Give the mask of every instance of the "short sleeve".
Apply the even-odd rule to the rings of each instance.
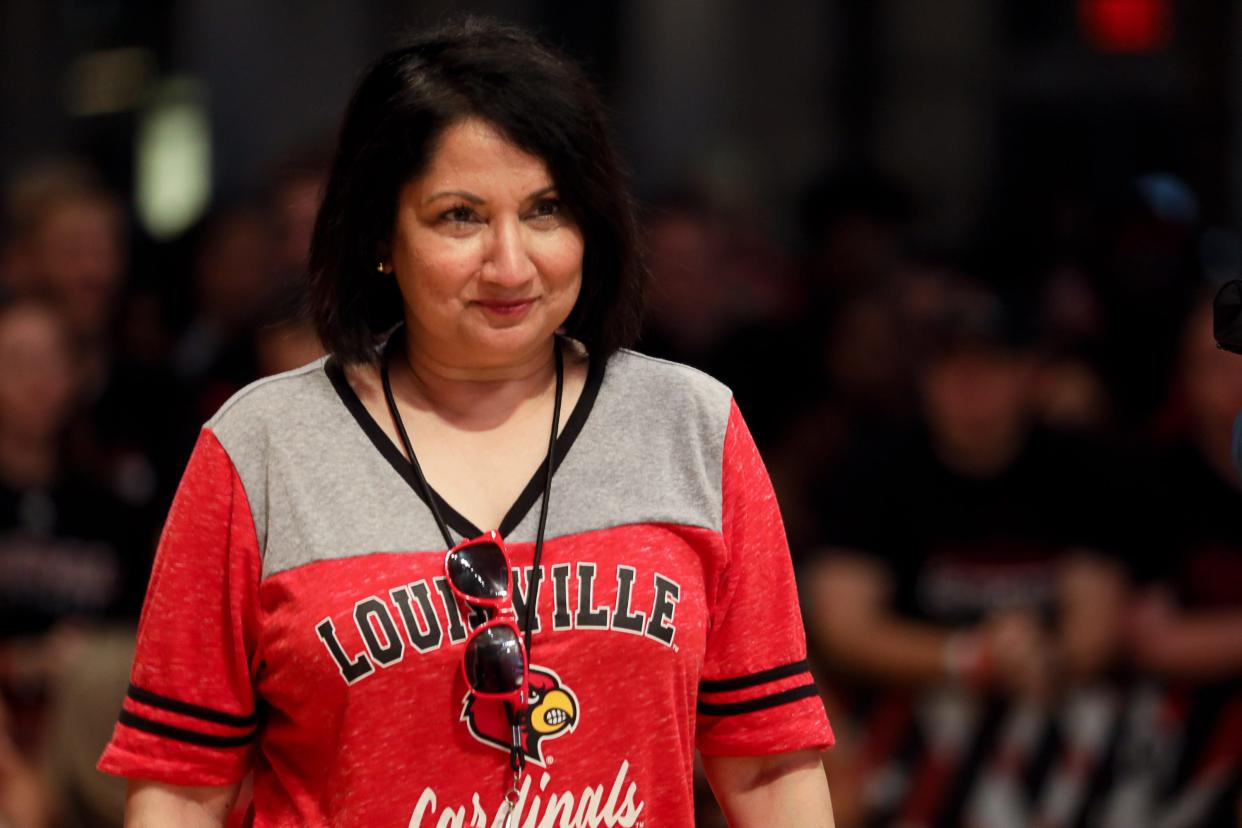
[[[97,766],[106,773],[182,785],[226,785],[239,781],[247,771],[258,727],[253,677],[256,669],[257,588],[260,570],[258,544],[246,494],[230,458],[210,428],[200,434],[165,523],[141,617],[131,681],[113,736]]]
[[[763,463],[737,407],[731,401],[722,460],[722,532],[727,557],[722,582],[711,610],[707,648],[697,707],[697,747],[707,755],[765,755],[812,748],[825,749],[835,741],[822,702],[810,673],[805,639],[791,558],[775,495]]]

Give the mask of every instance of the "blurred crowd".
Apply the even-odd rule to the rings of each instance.
[[[1242,486],[1230,452],[1234,418],[1242,408],[1242,360],[1216,348],[1212,335],[1213,234],[1199,225],[1195,193],[1171,175],[1140,178],[1102,204],[1034,205],[981,231],[981,240],[961,251],[932,250],[916,241],[917,209],[895,183],[854,170],[830,177],[807,194],[802,244],[792,260],[752,230],[754,217],[671,204],[649,220],[654,285],[651,350],[704,367],[734,387],[774,477],[798,569],[809,644],[839,743],[825,757],[839,826],[1209,826],[1242,824]]]
[[[133,638],[162,520],[201,425],[229,396],[254,379],[303,365],[323,354],[312,329],[297,313],[305,257],[323,174],[323,160],[312,153],[279,169],[252,199],[220,206],[183,237],[160,245],[140,234],[130,205],[107,188],[93,169],[73,160],[33,164],[5,183],[0,274],[0,748],[0,826],[19,828],[119,825],[125,784],[93,770],[126,691]]]
[[[651,200],[644,215],[652,282],[649,321],[638,350],[698,366],[732,386],[777,487],[800,580],[810,650],[839,743],[824,759],[840,826],[1182,826],[1238,824],[1242,808],[1242,487],[1230,456],[1233,419],[1242,407],[1242,359],[1214,348],[1210,308],[1215,273],[1190,188],[1171,176],[1140,178],[1107,203],[1038,205],[981,229],[979,242],[951,251],[918,242],[919,209],[896,183],[867,170],[843,170],[807,188],[797,238],[777,238],[765,213],[687,192]],[[246,382],[309,362],[322,352],[298,310],[304,261],[325,164],[312,152],[274,171],[250,198],[219,206],[180,239],[156,243],[137,230],[130,206],[85,165],[64,159],[29,166],[4,183],[0,286],[0,825],[22,828],[118,825],[123,785],[93,771],[125,691],[134,631],[162,518],[201,423]],[[704,787],[699,824],[724,825]]]

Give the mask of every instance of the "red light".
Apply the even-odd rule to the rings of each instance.
[[[1108,53],[1149,53],[1164,50],[1171,39],[1171,16],[1168,0],[1079,0],[1078,7],[1080,26],[1085,36],[1095,49]]]

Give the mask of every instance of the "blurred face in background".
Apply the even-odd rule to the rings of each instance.
[[[263,315],[270,307],[280,288],[279,281],[271,277],[268,268],[268,241],[267,226],[257,211],[238,209],[217,217],[207,231],[195,263],[195,288],[200,312],[226,330],[250,324]]]
[[[0,365],[5,366],[0,372],[0,431],[9,439],[20,439],[35,442],[53,438],[58,434],[71,414],[78,386],[76,365],[63,318],[50,307],[34,301],[23,301],[0,310]]]
[[[111,201],[103,197],[83,194],[64,199],[51,206],[31,229],[25,246],[35,288],[49,296],[61,307],[76,336],[81,339],[93,339],[106,333],[124,273],[123,221],[120,209]]]
[[[304,276],[307,265],[307,258],[324,180],[324,175],[309,173],[290,178],[283,182],[275,194],[273,206],[273,235],[275,268],[283,279],[299,279]]]
[[[709,217],[685,209],[677,209],[654,216],[648,223],[646,234],[651,282],[649,311],[654,321],[674,337],[684,338],[691,347],[699,345],[699,339],[709,339],[716,333],[720,318],[729,300],[727,289],[719,277],[719,244]]]
[[[881,412],[896,416],[902,416],[909,408],[911,380],[910,369],[911,356],[909,340],[901,326],[892,303],[881,297],[860,297],[847,302],[828,329],[824,356],[831,380],[848,399],[873,413]]]
[[[933,357],[925,368],[923,382],[924,413],[936,444],[948,462],[965,470],[983,473],[998,471],[1012,459],[1021,448],[1028,428],[1032,362],[1030,357],[987,342],[955,344]]]

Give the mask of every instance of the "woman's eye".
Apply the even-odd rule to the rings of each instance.
[[[561,208],[560,201],[553,199],[546,199],[537,203],[532,212],[532,216],[536,218],[542,218],[555,216],[560,213]]]
[[[442,214],[441,219],[447,221],[457,223],[465,223],[474,220],[474,213],[470,208],[463,206],[459,206],[451,209]]]

